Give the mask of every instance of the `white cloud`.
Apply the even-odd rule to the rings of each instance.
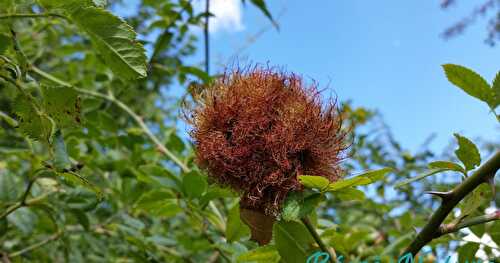
[[[210,20],[209,29],[211,33],[223,31],[231,32],[235,32],[243,30],[244,26],[242,22],[242,15],[241,0],[210,0],[210,12],[216,17],[211,17]],[[196,11],[204,10],[205,6],[205,1],[196,1],[194,4]]]

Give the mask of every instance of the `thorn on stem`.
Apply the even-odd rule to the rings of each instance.
[[[442,199],[442,200],[446,200],[447,199],[451,196],[452,192],[450,191],[444,192],[432,191],[429,191],[425,192],[425,193],[433,195],[438,197]]]

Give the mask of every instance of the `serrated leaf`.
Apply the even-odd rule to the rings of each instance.
[[[63,128],[75,126],[81,124],[81,102],[78,93],[75,89],[67,87],[51,87],[43,86],[42,90],[44,98],[44,105],[46,113],[54,120],[58,128]]]
[[[314,242],[311,236],[304,225],[300,223],[292,221],[289,222],[281,221],[274,224],[273,231],[273,237],[275,241],[275,245],[280,255],[284,262],[291,263],[301,263],[306,262],[307,258],[311,254],[309,250],[310,245]]]
[[[229,211],[228,218],[227,216],[226,233],[226,238],[228,242],[231,242],[238,241],[240,238],[250,234],[250,230],[247,225],[246,225],[241,221],[240,216],[240,212],[239,203],[236,203]]]
[[[323,189],[327,187],[330,183],[330,182],[327,178],[320,176],[314,176],[304,175],[300,175],[298,179],[299,179],[300,183],[305,186],[311,188]]]
[[[465,173],[465,172],[464,168],[460,165],[456,163],[447,161],[436,161],[429,163],[428,166],[431,169],[442,169],[446,170],[455,171],[463,173]]]
[[[492,88],[494,92],[495,96],[495,102],[492,108],[495,109],[499,104],[500,106],[500,71],[498,71],[494,80],[492,84]]]
[[[136,34],[130,26],[126,22],[103,9],[92,7],[84,7],[72,12],[71,16],[78,26],[87,33],[90,37],[97,50],[102,56],[105,62],[118,77],[128,80],[147,77],[146,59],[145,50],[141,43],[136,40]]]
[[[466,171],[472,170],[481,163],[481,159],[479,151],[475,144],[467,138],[456,133],[454,135],[458,141],[459,149],[455,150],[455,154],[460,161],[464,164]]]
[[[64,141],[63,136],[60,130],[58,130],[54,135],[54,139],[51,145],[52,150],[54,155],[54,165],[57,170],[60,171],[64,169],[68,169],[71,165],[71,162],[68,155],[66,146]]]
[[[353,188],[345,188],[335,192],[334,195],[341,199],[343,201],[352,201],[350,200],[362,201],[365,199],[365,195],[363,191]]]
[[[410,178],[399,183],[394,186],[396,188],[397,188],[410,183],[423,179],[431,175],[438,173],[447,171],[447,169],[432,169],[422,174],[415,177]]]
[[[495,96],[487,81],[478,74],[472,70],[465,67],[458,65],[450,64],[446,64],[442,66],[449,81],[455,85],[460,88],[468,94],[485,102],[492,107],[495,103]]]
[[[16,114],[19,118],[19,129],[25,134],[32,138],[32,139],[49,142],[51,138],[53,131],[53,125],[50,119],[45,115],[37,110],[31,101],[27,98],[23,96],[19,96],[16,101],[14,108]]]
[[[207,182],[205,177],[199,174],[200,173],[196,171],[192,171],[183,176],[183,188],[184,192],[188,197],[193,198],[198,198],[202,196],[206,190],[208,186]]]
[[[276,246],[270,245],[266,245],[243,253],[239,255],[236,261],[239,263],[278,263],[281,257],[275,247]]]

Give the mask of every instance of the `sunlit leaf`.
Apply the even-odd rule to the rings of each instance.
[[[460,165],[456,163],[447,161],[436,161],[429,163],[428,166],[431,169],[440,169],[454,171],[465,173],[465,172],[464,168]]]
[[[303,185],[310,188],[324,189],[325,188],[329,185],[330,181],[326,178],[321,176],[314,176],[304,175],[300,175],[298,178],[302,185]]]
[[[146,68],[146,59],[145,50],[141,43],[136,40],[136,34],[130,26],[126,22],[103,9],[92,7],[78,8],[71,16],[78,26],[86,32],[91,38],[93,43],[105,62],[113,71],[117,75],[124,79],[129,80],[146,77],[147,73]]]
[[[455,150],[455,154],[458,158],[464,165],[466,170],[468,171],[475,168],[475,167],[480,165],[481,159],[479,151],[475,144],[467,138],[455,133],[454,135],[458,141],[459,149]]]
[[[468,94],[485,102],[493,108],[495,104],[495,96],[487,81],[478,74],[472,70],[465,67],[459,65],[449,64],[445,64],[443,67],[445,71],[447,77],[449,81],[455,85],[460,88]]]

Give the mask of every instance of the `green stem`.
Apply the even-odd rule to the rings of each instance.
[[[500,220],[500,211],[496,211],[495,213],[488,214],[480,216],[479,216],[465,220],[457,224],[451,224],[441,225],[439,232],[440,236],[451,233],[459,231],[461,229],[469,227],[480,224],[482,224],[497,220]]]
[[[135,113],[132,109],[119,100],[112,96],[103,94],[98,92],[77,88],[69,83],[62,80],[50,74],[43,71],[35,66],[32,65],[30,68],[33,72],[46,79],[65,87],[69,87],[73,88],[79,92],[86,95],[90,96],[104,99],[113,103],[131,116],[144,132],[147,136],[155,145],[161,153],[165,155],[173,161],[177,165],[181,168],[183,172],[188,172],[191,170],[169,150],[163,145],[160,141],[151,131],[147,126],[141,117]]]
[[[48,243],[55,240],[59,239],[62,235],[63,233],[62,231],[58,231],[58,232],[39,242],[29,246],[19,251],[9,254],[9,257],[12,258],[19,256],[43,246]]]
[[[32,13],[19,13],[17,14],[0,14],[0,20],[5,19],[10,19],[29,18],[43,18],[52,17],[66,19],[67,21],[68,17],[65,16],[60,14],[54,13],[38,13],[40,14]]]
[[[448,215],[459,202],[466,196],[478,187],[481,183],[486,183],[493,177],[500,168],[500,150],[493,155],[493,156],[474,172],[472,176],[468,177],[451,191],[441,196],[442,202],[439,208],[434,213],[421,231],[406,249],[403,255],[410,253],[414,256],[427,244],[437,237],[441,236],[440,231],[441,225]]]
[[[301,218],[301,220],[304,224],[314,239],[321,249],[323,251],[329,254],[329,262],[334,263],[336,259],[336,254],[332,247],[331,251],[323,241],[319,235],[316,231],[315,227],[312,224],[307,216]]]

